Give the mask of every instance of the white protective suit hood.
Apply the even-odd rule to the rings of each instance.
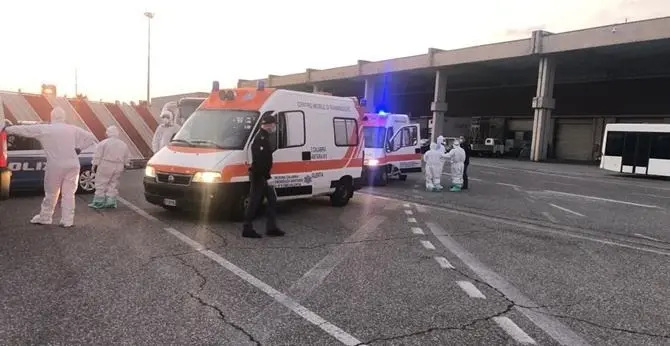
[[[109,126],[106,131],[106,136],[109,138],[117,138],[119,135],[119,131],[117,127],[112,125],[113,126]]]
[[[163,107],[161,111],[161,116],[162,124],[156,128],[152,142],[152,149],[154,153],[158,152],[162,148],[168,145],[174,135],[179,131],[180,125],[176,123],[176,120],[179,112],[177,102],[168,102]],[[168,120],[163,120],[164,117]]]
[[[60,107],[56,107],[51,111],[50,118],[52,124],[59,123],[65,123],[66,121],[66,115],[64,110]]]
[[[168,120],[167,123],[169,125],[175,124],[179,114],[179,112],[178,103],[173,101],[167,103],[162,107],[161,112],[161,118],[167,117]]]
[[[445,151],[444,141],[444,137],[440,135],[441,136],[438,136],[436,140],[437,148],[439,150],[443,152]]]

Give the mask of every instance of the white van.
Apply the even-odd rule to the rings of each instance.
[[[144,179],[145,197],[148,202],[170,209],[224,208],[233,219],[241,219],[248,200],[249,185],[248,170],[251,159],[250,143],[259,127],[259,120],[262,115],[271,114],[277,117],[276,147],[273,156],[272,175],[279,200],[300,199],[329,194],[332,206],[345,206],[361,184],[363,157],[363,140],[360,135],[360,119],[363,113],[355,99],[286,90],[264,88],[261,82],[257,88],[240,88],[220,91],[216,80],[211,94],[185,122],[170,144],[159,151],[148,161]]]
[[[401,180],[406,180],[406,173],[421,172],[422,161],[420,134],[420,124],[411,124],[408,114],[377,113],[365,113],[362,123],[365,142],[365,151],[364,174],[368,181],[382,186],[388,183],[389,178],[397,178]]]

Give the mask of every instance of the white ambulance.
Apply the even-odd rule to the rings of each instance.
[[[389,178],[397,178],[401,180],[406,180],[406,173],[415,172],[421,172],[422,161],[420,134],[420,124],[411,124],[409,116],[405,114],[395,114],[380,112],[378,113],[366,113],[363,118],[363,136],[365,140],[365,149],[364,176],[369,182],[384,186],[388,183]]]
[[[333,206],[345,206],[361,184],[363,159],[363,142],[360,131],[360,120],[363,114],[355,99],[276,89],[264,88],[261,82],[257,88],[240,88],[220,91],[216,80],[211,94],[186,121],[168,146],[164,147],[148,161],[144,177],[145,199],[151,203],[170,209],[224,208],[233,219],[241,219],[248,200],[249,185],[248,170],[251,160],[250,143],[258,129],[261,116],[271,114],[277,118],[277,130],[273,138],[276,142],[271,173],[279,200],[310,198],[314,196],[329,195]]]

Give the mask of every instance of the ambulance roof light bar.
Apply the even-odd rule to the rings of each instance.
[[[219,81],[213,81],[212,92],[218,92],[220,89],[219,85]]]
[[[265,84],[263,80],[258,80],[257,83],[257,89],[258,91],[262,91],[264,90]]]

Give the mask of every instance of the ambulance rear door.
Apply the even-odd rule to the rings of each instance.
[[[401,173],[417,172],[421,172],[421,159],[420,136],[420,124],[411,124],[403,126],[392,136],[387,148],[387,161],[394,166],[394,170],[399,169]]]

